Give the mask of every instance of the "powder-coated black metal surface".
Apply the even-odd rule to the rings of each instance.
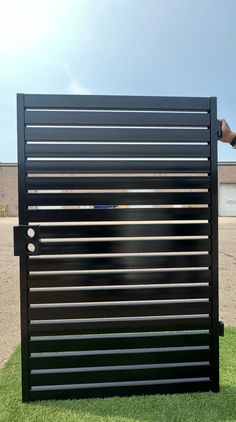
[[[21,323],[22,343],[22,401],[127,395],[219,390],[218,256],[217,195],[217,125],[216,98],[30,95],[18,94],[19,227],[15,228],[15,251],[20,257]],[[93,208],[97,204],[108,208]],[[27,232],[30,226],[34,233]]]

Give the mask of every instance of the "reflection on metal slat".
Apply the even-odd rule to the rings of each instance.
[[[43,141],[70,142],[77,141],[118,142],[153,142],[157,141],[166,142],[208,142],[210,139],[210,133],[209,129],[204,129],[198,128],[197,130],[188,128],[184,129],[177,128],[173,129],[167,128],[163,129],[159,128],[151,128],[147,129],[143,128],[116,128],[116,130],[108,127],[104,128],[100,127],[96,128],[91,127],[87,128],[76,128],[71,127],[67,128],[61,127],[60,128],[54,127],[25,127],[25,139],[31,142]]]
[[[210,177],[204,176],[195,177],[191,176],[185,177],[182,176],[168,177],[145,176],[147,177],[133,176],[125,177],[119,176],[113,177],[110,175],[102,177],[95,176],[83,177],[85,176],[77,177],[58,177],[54,176],[50,177],[26,177],[26,184],[28,189],[38,190],[61,189],[130,189],[205,189],[210,187]]]
[[[61,307],[60,306],[54,307],[46,307],[48,306],[33,308],[29,308],[28,315],[30,320],[53,320],[62,318],[65,319],[88,318],[126,317],[147,316],[176,315],[209,314],[211,310],[211,306],[210,302],[193,302],[153,304],[154,303],[142,304],[133,304],[130,302],[129,304],[107,305],[103,304],[90,306],[86,305],[80,305],[72,306],[69,304],[66,308],[65,306]]]
[[[207,267],[211,265],[211,259],[210,255],[197,255],[175,256],[142,256],[139,255],[135,256],[127,256],[99,257],[95,256],[89,257],[79,257],[70,258],[66,257],[50,258],[33,257],[29,258],[28,267],[29,271],[53,271],[76,270],[122,269],[149,268],[156,268],[160,267],[164,268],[191,267]]]
[[[29,323],[28,328],[30,337],[38,335],[44,336],[51,335],[67,335],[90,334],[115,333],[120,333],[158,331],[198,330],[209,330],[211,326],[211,318],[205,317],[192,318],[188,316],[187,318],[181,318],[176,316],[172,319],[162,317],[158,319],[154,317],[150,319],[146,317],[140,318],[134,318],[130,320],[126,318],[122,319],[104,320],[100,319],[82,320],[76,322],[58,323],[53,322],[49,323]],[[199,356],[194,359],[199,361]]]
[[[27,194],[27,205],[31,206],[35,205],[40,206],[69,205],[89,205],[102,204],[106,205],[108,204],[117,205],[121,204],[126,205],[147,205],[186,204],[210,204],[211,196],[209,192],[162,192],[164,193],[156,192],[144,192],[140,193],[132,192],[112,193],[108,192],[96,193],[33,193]]]
[[[126,335],[117,334],[116,336],[112,335],[104,335],[80,336],[68,336],[59,338],[51,337],[39,339],[41,337],[33,338],[29,341],[29,349],[30,353],[51,352],[76,351],[91,350],[115,349],[136,348],[141,348],[145,345],[146,348],[151,347],[176,347],[191,346],[210,345],[210,334],[207,332],[180,332],[176,333],[159,333],[125,334]]]
[[[29,222],[81,222],[114,221],[154,221],[161,220],[159,221],[176,220],[206,220],[210,219],[210,209],[208,208],[152,208],[148,209],[139,208],[135,209],[82,209],[84,210],[76,209],[65,210],[61,209],[53,210],[27,210],[26,215]]]
[[[66,273],[68,274],[37,274],[33,273],[28,275],[28,281],[29,287],[55,287],[92,286],[94,287],[99,286],[133,285],[158,284],[204,283],[209,283],[211,279],[211,270],[182,270],[162,271],[164,270],[158,272],[152,271],[126,272],[118,273],[113,272],[109,273],[104,272],[92,274],[87,273],[85,274],[78,273],[74,274]]]
[[[125,381],[131,380],[132,378],[133,381],[162,379],[175,378],[198,377],[209,377],[211,374],[211,369],[210,365],[202,364],[197,365],[189,366],[175,366],[162,368],[158,368],[155,364],[146,366],[144,366],[141,370],[138,365],[129,365],[113,367],[109,370],[104,370],[103,366],[99,372],[99,370],[89,371],[79,370],[72,372],[62,372],[46,374],[31,374],[30,378],[32,386],[61,385],[63,379],[63,384],[90,383]]]
[[[211,288],[208,286],[196,286],[192,287],[188,286],[181,286],[179,287],[166,287],[138,288],[140,287],[132,288],[127,288],[107,289],[101,287],[91,290],[61,290],[29,291],[28,296],[30,304],[58,303],[97,302],[137,301],[150,300],[165,300],[210,298],[211,296]],[[102,317],[102,305],[101,308],[101,312],[100,317]]]
[[[105,160],[59,161],[39,161],[34,160],[30,161],[26,161],[26,171],[29,173],[103,173],[111,172],[116,173],[150,173],[157,172],[164,173],[162,172],[173,173],[210,173],[210,162],[206,160],[198,161],[168,161],[148,160],[144,161],[120,160]]]
[[[122,145],[110,144],[106,145],[92,144],[73,144],[75,145],[67,144],[26,144],[25,150],[27,157],[65,157],[102,157],[100,158],[112,157],[137,158],[148,157],[152,158],[157,157],[176,157],[183,158],[187,157],[202,158],[200,157],[208,158],[210,153],[210,149],[209,145],[171,145],[171,149],[169,145],[137,145],[129,145],[120,144]]]
[[[124,237],[163,236],[194,236],[209,235],[211,232],[211,225],[208,223],[188,224],[180,223],[178,224],[119,224],[106,224],[84,226],[80,225],[65,225],[51,226],[49,225],[40,227],[40,237],[45,239],[46,238],[86,238],[105,237],[104,233],[106,233],[106,237]]]
[[[134,240],[116,241],[74,242],[58,242],[40,243],[40,254],[44,255],[67,254],[87,254],[118,253],[130,253],[151,252],[200,251],[210,251],[211,247],[211,243],[210,239],[174,240],[165,240]]]
[[[37,108],[42,109],[56,108],[61,109],[102,109],[141,110],[195,110],[206,111],[210,110],[210,98],[204,97],[167,97],[145,96],[125,96],[121,95],[117,96],[103,95],[59,95],[28,94],[24,95],[25,103],[25,107],[31,109]]]

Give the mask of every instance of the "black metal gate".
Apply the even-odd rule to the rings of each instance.
[[[20,255],[20,263],[23,401],[43,399],[97,397],[120,395],[219,390],[219,337],[221,325],[218,320],[217,136],[216,98],[27,95],[18,94],[19,217],[19,227],[15,227],[15,254]]]

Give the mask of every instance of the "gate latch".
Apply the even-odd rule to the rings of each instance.
[[[40,226],[18,225],[20,226],[14,226],[14,255],[16,256],[39,255],[39,246],[40,244],[39,240]]]

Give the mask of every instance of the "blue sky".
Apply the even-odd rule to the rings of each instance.
[[[16,162],[16,92],[31,93],[78,94],[103,94],[189,96],[218,96],[218,118],[225,117],[235,132],[236,130],[236,0],[66,0],[42,0],[37,2],[32,0],[10,0],[1,4],[0,45],[0,146],[0,162]],[[229,146],[219,142],[219,161],[236,161],[236,151]]]

